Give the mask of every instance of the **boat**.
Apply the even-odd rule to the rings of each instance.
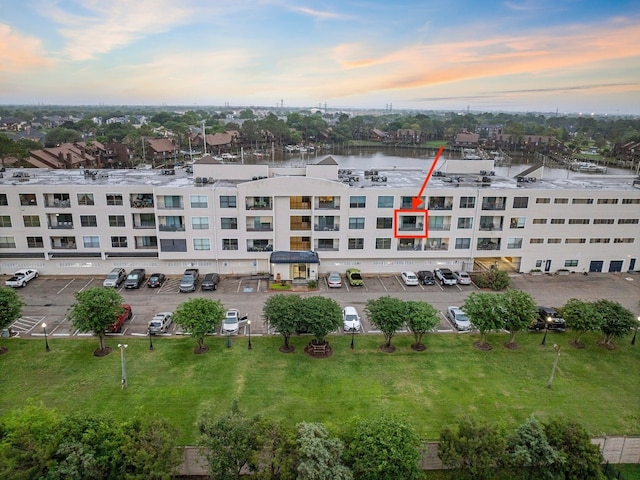
[[[606,173],[608,167],[600,166],[590,162],[582,162],[578,161],[572,163],[570,167],[572,171],[575,171],[583,173]]]

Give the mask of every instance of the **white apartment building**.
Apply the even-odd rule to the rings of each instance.
[[[7,169],[0,180],[0,273],[7,274],[19,268],[38,268],[42,274],[101,275],[116,267],[179,274],[189,266],[226,275],[274,272],[274,265],[291,258],[284,271],[290,278],[314,279],[324,272],[356,267],[367,273],[391,273],[446,267],[469,270],[499,262],[501,267],[524,273],[536,268],[543,271],[610,272],[640,269],[640,182],[632,176],[575,176],[565,179],[545,180],[539,170],[519,179],[490,176],[492,165],[486,161],[463,160],[447,162],[447,172],[436,172],[425,185],[428,170],[392,168],[378,171],[341,170],[331,157],[303,167],[222,163],[207,156],[193,164],[193,174],[186,169],[166,170],[79,170]],[[423,190],[416,208],[411,200]],[[301,251],[300,257],[283,252]]]

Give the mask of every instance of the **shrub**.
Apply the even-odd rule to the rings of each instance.
[[[510,279],[507,272],[503,270],[492,269],[482,273],[474,282],[481,288],[490,288],[495,291],[503,290],[509,287],[510,283]]]

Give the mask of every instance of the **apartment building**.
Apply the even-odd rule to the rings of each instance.
[[[542,169],[520,178],[504,178],[492,175],[490,160],[449,161],[447,169],[435,173],[426,184],[428,170],[395,168],[373,171],[342,170],[331,157],[303,167],[225,163],[206,156],[188,169],[164,170],[89,170],[7,169],[0,180],[0,273],[7,274],[18,268],[34,267],[44,274],[76,274],[101,275],[114,267],[143,268],[176,275],[189,266],[226,274],[274,273],[274,264],[286,263],[289,278],[313,279],[325,272],[356,267],[367,273],[388,273],[444,267],[469,270],[496,262],[517,272],[544,271],[609,272],[639,270],[640,244],[640,183],[635,177],[574,175],[566,179],[544,180]]]

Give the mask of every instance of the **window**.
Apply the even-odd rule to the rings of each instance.
[[[521,229],[525,228],[526,217],[512,217],[510,220],[510,229]]]
[[[27,227],[39,227],[41,226],[40,221],[40,217],[37,215],[24,215],[23,218],[24,226]]]
[[[549,204],[550,202],[550,198],[546,197],[539,197],[541,198],[536,198],[536,203],[539,204]]]
[[[565,260],[564,265],[566,267],[577,267],[578,265],[578,260]]]
[[[379,229],[391,229],[393,221],[392,217],[378,217],[376,223],[376,228]]]
[[[109,215],[108,219],[109,221],[109,226],[112,227],[125,227],[125,216],[123,215]]]
[[[80,218],[81,226],[84,227],[96,227],[97,225],[97,219],[95,215],[81,215]]]
[[[528,206],[528,197],[514,197],[513,204],[513,208],[527,208]]]
[[[587,198],[576,198],[572,199],[572,204],[593,204],[593,199]]]
[[[614,219],[594,219],[593,222],[594,226],[596,224],[614,224]]]
[[[366,197],[364,196],[351,196],[350,199],[350,207],[353,208],[365,208],[366,206]]]
[[[204,230],[210,229],[209,228],[209,218],[207,217],[192,217],[192,229],[197,230],[205,229]]]
[[[164,206],[159,208],[172,209],[182,209],[182,196],[176,195],[165,195],[160,197],[162,197],[164,201]]]
[[[290,204],[290,209],[302,209],[306,210],[311,209],[311,196],[292,196],[289,198]]]
[[[78,193],[77,196],[78,205],[88,206],[92,206],[95,204],[94,201],[94,195],[90,193]]]
[[[598,199],[597,202],[597,204],[618,204],[618,199]]]
[[[551,219],[551,222],[549,222],[553,225],[554,224],[563,224],[565,223],[565,219],[559,219],[555,218],[557,219]]]
[[[634,243],[634,238],[615,238],[614,241],[614,243]]]
[[[591,238],[589,242],[590,243],[603,243],[607,244],[610,243],[610,238]]]
[[[8,204],[7,195],[3,193],[1,194],[0,195],[0,206],[7,206]]]
[[[637,224],[639,223],[639,219],[635,218],[637,219],[618,219],[618,224]]]
[[[208,197],[205,195],[191,195],[190,198],[190,202],[191,208],[207,208],[208,206]]]
[[[99,236],[83,236],[83,244],[85,248],[98,248],[100,247]]]
[[[27,240],[27,244],[28,248],[44,248],[44,246],[43,237],[29,237],[28,235]]]
[[[561,239],[559,238],[549,238],[547,241],[548,244],[557,244],[561,243]]]
[[[454,248],[457,249],[469,249],[471,244],[471,239],[469,238],[456,238]]]
[[[540,268],[542,265],[543,261],[541,260],[536,260],[535,266],[536,268]]]
[[[162,252],[187,252],[186,239],[160,239],[160,248]]]
[[[317,239],[317,249],[320,250],[338,250],[338,240],[330,239]]]
[[[12,226],[11,217],[8,215],[0,215],[0,227],[10,227]]]
[[[475,199],[477,198],[470,196],[463,196],[461,197],[460,198],[460,208],[475,208]]]
[[[225,250],[238,250],[238,239],[223,239],[222,242],[223,244],[222,249]]]
[[[392,196],[378,196],[378,208],[393,208],[394,202],[394,197]]]
[[[458,229],[471,229],[473,224],[473,217],[462,217],[458,218]]]
[[[121,194],[106,194],[106,202],[108,206],[122,206],[123,204],[123,195]]]
[[[591,220],[587,219],[569,219],[568,224],[572,225],[573,224],[589,224]]]
[[[194,250],[199,251],[209,251],[211,248],[210,243],[210,239],[208,238],[196,238],[194,239],[193,240]]]
[[[547,224],[547,219],[545,218],[535,218],[537,219],[533,219],[533,224]]]
[[[221,228],[224,229],[229,229],[236,230],[237,228],[237,218],[232,217],[226,218],[222,217],[224,218],[221,218]]]
[[[127,237],[125,236],[112,236],[111,239],[111,246],[114,248],[127,248]]]
[[[586,239],[582,238],[569,238],[565,239],[565,241],[566,244],[582,244],[586,243]]]
[[[353,217],[349,218],[349,229],[364,229],[365,220],[364,217]]]
[[[542,238],[531,238],[530,240],[530,244],[542,244],[544,243],[544,239]]]
[[[568,198],[557,198],[555,199],[554,200],[554,204],[568,204]]]
[[[220,198],[220,208],[236,208],[237,206],[237,200],[236,196],[226,195],[221,195]]]
[[[362,238],[350,238],[348,241],[348,248],[349,250],[362,249],[364,248],[364,239]]]
[[[375,247],[377,249],[391,249],[391,238],[376,238],[376,242]]]
[[[626,199],[622,199],[622,204],[640,204],[640,198],[624,198]]]
[[[522,238],[520,237],[509,237],[507,241],[507,249],[517,249],[522,248]]]
[[[20,204],[23,206],[33,206],[37,205],[36,195],[34,194],[20,194],[19,196],[20,200]]]
[[[0,236],[0,248],[15,248],[16,246],[15,242],[15,238],[10,236]]]

